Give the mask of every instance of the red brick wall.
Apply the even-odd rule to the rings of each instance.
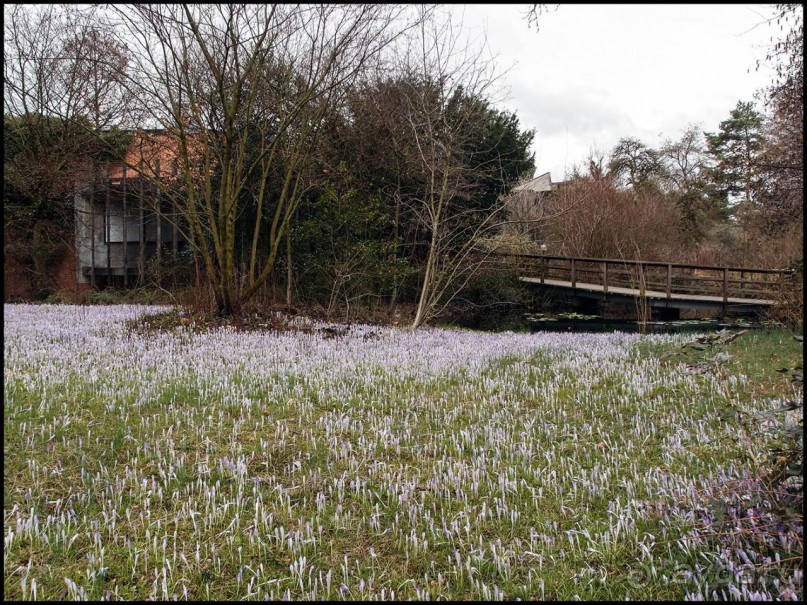
[[[76,279],[76,256],[74,248],[70,246],[61,260],[56,266],[54,272],[55,283],[56,290],[75,290],[77,286]]]
[[[4,301],[30,300],[35,295],[29,269],[14,259],[13,255],[4,255]],[[90,284],[77,284],[75,277],[76,265],[75,249],[69,247],[62,258],[56,264],[51,274],[54,292],[87,290],[91,288]]]
[[[30,277],[26,268],[18,262],[9,254],[4,254],[4,278],[3,283],[4,301],[16,301],[29,298],[32,294],[31,282]]]

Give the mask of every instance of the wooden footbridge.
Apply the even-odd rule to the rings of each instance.
[[[518,267],[521,282],[600,302],[634,302],[642,300],[655,309],[673,311],[664,315],[675,316],[682,309],[702,309],[733,313],[753,314],[775,304],[777,295],[790,287],[796,274],[793,270],[711,266],[644,261],[520,254],[497,255]]]

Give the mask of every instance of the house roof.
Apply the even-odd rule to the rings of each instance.
[[[550,172],[547,172],[543,174],[517,186],[512,189],[512,192],[516,193],[524,191],[539,192],[548,192],[553,190]]]

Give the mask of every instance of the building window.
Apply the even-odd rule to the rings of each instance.
[[[124,221],[122,204],[115,206],[111,206],[105,214],[105,243],[122,243],[124,240]],[[139,242],[141,225],[139,208],[132,208],[130,207],[126,209],[125,233],[127,242]]]

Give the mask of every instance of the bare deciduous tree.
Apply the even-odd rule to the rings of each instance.
[[[536,31],[540,31],[540,17],[544,14],[548,12],[548,4],[536,4],[530,4],[525,16],[526,20],[527,19],[529,27],[535,27]],[[555,11],[559,6],[561,5],[555,5]]]
[[[479,257],[490,252],[479,246],[482,236],[491,232],[502,205],[491,208],[475,208],[470,201],[474,194],[474,178],[480,168],[472,168],[467,147],[482,117],[480,100],[491,92],[496,80],[492,62],[484,58],[482,48],[473,48],[463,41],[448,15],[444,23],[422,20],[418,40],[408,49],[402,69],[408,83],[405,92],[405,118],[417,150],[418,168],[423,184],[421,193],[408,201],[427,237],[426,257],[417,308],[412,327],[417,328],[439,313],[467,282],[479,266]]]
[[[676,201],[681,212],[681,229],[686,238],[693,244],[701,241],[720,218],[721,206],[725,209],[709,180],[709,165],[703,132],[698,125],[692,124],[682,134],[679,140],[665,140],[659,150],[659,161],[662,168],[659,179],[662,190]]]
[[[267,280],[278,256],[279,247],[303,192],[311,183],[311,156],[326,115],[338,108],[347,89],[396,37],[406,31],[409,25],[401,20],[406,8],[380,5],[236,5],[136,5],[115,8],[113,23],[129,40],[136,61],[130,85],[141,103],[140,112],[175,139],[176,151],[185,181],[182,190],[165,190],[165,194],[180,211],[191,241],[200,254],[214,293],[219,314],[234,314]],[[245,274],[237,275],[235,220],[244,212],[252,212],[254,219]],[[268,233],[260,233],[263,221],[268,221]]]
[[[612,179],[583,177],[575,179],[566,187],[553,193],[547,201],[546,232],[549,246],[556,254],[580,257],[599,258],[631,258],[649,260],[670,261],[679,258],[682,242],[679,230],[680,214],[674,202],[661,194],[635,193],[617,188]]]
[[[103,144],[89,133],[119,123],[125,117],[126,93],[122,81],[128,65],[127,49],[114,35],[98,26],[93,8],[74,7],[6,5],[4,10],[4,139],[6,150],[4,161],[4,182],[17,193],[7,203],[4,215],[6,229],[22,236],[28,255],[32,258],[34,283],[37,291],[49,290],[46,260],[53,255],[49,250],[61,250],[72,245],[73,219],[82,220],[89,217],[73,216],[72,197],[77,175],[87,158],[104,150],[112,137],[103,137]]]

